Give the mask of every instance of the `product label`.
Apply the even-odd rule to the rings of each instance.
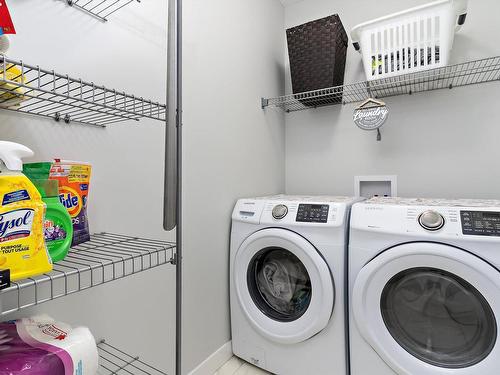
[[[58,220],[45,220],[44,225],[44,233],[45,241],[48,242],[60,240],[65,240],[67,236],[67,234],[63,227],[64,223],[63,223]]]
[[[5,0],[0,0],[0,35],[5,34],[15,34],[16,32]]]
[[[61,246],[61,243],[65,241],[67,237],[67,233],[64,227],[64,223],[57,219],[52,220],[47,218],[44,223],[44,236],[46,245],[49,253],[57,249]]]
[[[2,255],[6,255],[20,253],[26,252],[30,250],[29,245],[18,244],[14,244],[12,245],[8,245],[0,246],[0,252]],[[29,259],[29,255],[23,255],[23,258],[27,259],[28,257]],[[6,260],[1,257],[0,258],[0,262],[4,262]]]
[[[60,201],[68,211],[68,212],[72,218],[78,216],[81,211],[83,203],[81,197],[78,192],[66,186],[60,187],[59,192],[59,199]]]
[[[12,211],[6,213],[0,214],[0,243],[10,241],[16,239],[28,237],[30,236],[33,222],[34,214],[34,210],[30,209],[21,209]]]
[[[66,339],[67,335],[67,332],[59,328],[53,324],[41,324],[38,326],[42,333],[50,337],[51,338],[62,341],[62,340]]]
[[[3,206],[13,203],[26,200],[30,200],[30,197],[27,191],[27,190],[22,189],[24,190],[19,190],[14,192],[8,193],[4,195],[2,203]]]

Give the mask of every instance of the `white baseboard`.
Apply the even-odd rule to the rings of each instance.
[[[232,345],[230,340],[226,343],[213,353],[192,371],[188,375],[212,375],[233,356],[232,349]]]

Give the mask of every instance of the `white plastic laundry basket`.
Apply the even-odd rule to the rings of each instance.
[[[383,78],[440,67],[448,64],[450,52],[453,44],[454,34],[465,21],[467,10],[467,0],[441,0],[367,22],[354,27],[351,33],[354,47],[362,53],[363,64],[367,79],[372,80]]]

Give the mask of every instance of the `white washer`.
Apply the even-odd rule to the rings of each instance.
[[[355,199],[346,197],[306,197],[276,196],[238,200],[234,210],[231,239],[230,274],[231,319],[233,352],[243,359],[274,374],[293,375],[313,374],[317,375],[346,374],[346,356],[345,285],[348,220],[350,208]]]
[[[500,201],[399,199],[395,198],[376,198],[354,205],[352,210],[349,252],[350,325],[351,375],[403,375],[500,375],[500,343],[498,338],[500,311]]]

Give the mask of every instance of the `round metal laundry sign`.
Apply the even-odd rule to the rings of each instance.
[[[364,102],[359,106],[355,110],[353,116],[354,123],[360,128],[364,130],[375,130],[379,128],[386,122],[388,115],[388,109],[385,103],[381,101],[370,98]]]

